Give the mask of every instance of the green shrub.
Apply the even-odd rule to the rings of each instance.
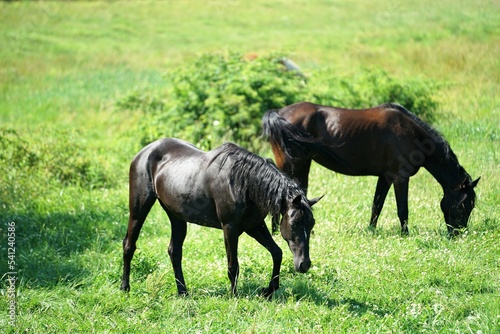
[[[231,52],[213,54],[205,54],[166,74],[166,81],[170,86],[162,96],[154,96],[141,91],[137,91],[121,99],[117,104],[120,109],[139,109],[145,112],[146,116],[140,126],[142,136],[140,144],[144,145],[162,136],[178,137],[194,143],[201,148],[209,149],[220,144],[224,141],[233,141],[256,150],[261,145],[259,138],[261,117],[266,110],[276,108],[299,101],[305,97],[306,89],[304,78],[293,71],[287,71],[280,62],[282,55],[274,54],[247,60],[242,54]]]
[[[15,130],[11,129],[0,129],[0,168],[28,168],[36,165],[40,158],[34,153],[30,151],[28,142],[19,136]]]
[[[235,51],[226,53],[204,54],[165,75],[166,86],[162,92],[156,94],[143,90],[138,90],[124,97],[117,102],[118,109],[140,110],[145,113],[139,125],[140,143],[143,146],[161,137],[177,137],[191,142],[202,149],[210,149],[226,141],[232,141],[257,152],[264,146],[260,136],[260,124],[262,116],[267,110],[306,100],[316,103],[341,107],[358,108],[373,106],[386,102],[395,102],[401,104],[428,122],[432,122],[437,103],[431,95],[436,85],[430,82],[416,79],[403,81],[391,78],[382,70],[361,70],[353,76],[339,75],[333,68],[313,72],[307,81],[295,71],[287,71],[282,63],[284,55],[275,53],[250,60]]]
[[[310,99],[320,104],[349,108],[365,108],[382,104],[388,102],[392,102],[400,104],[427,122],[432,123],[435,119],[435,115],[438,105],[437,101],[432,97],[435,90],[439,88],[438,84],[429,80],[418,79],[400,80],[390,77],[387,73],[380,69],[362,69],[354,75],[349,76],[336,74],[334,69],[326,69],[314,73],[309,85],[309,90],[311,95]]]
[[[13,129],[0,129],[0,171],[11,183],[18,183],[22,181],[28,181],[34,186],[39,183],[44,184],[55,182],[65,185],[77,185],[83,187],[102,187],[111,183],[111,179],[101,164],[95,160],[91,149],[78,142],[73,133],[68,131],[43,129],[43,140],[36,140],[41,135],[33,133],[20,135]]]

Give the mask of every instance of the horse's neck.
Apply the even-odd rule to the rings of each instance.
[[[443,149],[438,149],[426,159],[424,166],[442,187],[444,192],[456,186],[467,177],[467,175],[464,169],[458,162],[458,161],[449,147],[449,154],[445,153]]]

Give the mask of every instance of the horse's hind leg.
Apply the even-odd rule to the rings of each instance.
[[[239,264],[237,256],[238,250],[238,239],[241,232],[237,229],[231,224],[227,223],[228,224],[223,224],[223,228],[225,245],[228,264],[228,277],[230,281],[231,285],[231,291],[235,296],[237,293],[237,288],[236,288],[239,275]]]
[[[281,162],[277,164],[278,168],[280,169],[299,185],[306,195],[308,190],[308,178],[311,164],[312,160],[307,158],[296,159],[286,158],[286,157],[279,161]],[[272,233],[275,234],[279,231],[279,215],[274,215],[272,219]]]
[[[184,278],[183,274],[182,265],[182,251],[183,243],[185,239],[187,230],[187,223],[171,214],[168,211],[161,202],[162,206],[168,215],[171,223],[171,236],[170,243],[168,249],[168,253],[173,267],[177,289],[179,295],[187,295],[187,289]]]
[[[156,200],[156,196],[153,190],[151,182],[147,176],[143,177],[144,178],[136,177],[131,171],[129,190],[129,217],[127,233],[123,241],[123,258],[124,262],[121,289],[128,292],[130,288],[129,282],[131,261],[136,249],[136,242],[139,236],[140,231],[147,216]]]
[[[287,163],[291,167],[286,167],[292,172],[287,172],[291,177],[304,191],[307,196],[308,188],[308,178],[312,159],[303,158],[301,159],[295,159],[292,161],[288,161]]]
[[[391,184],[385,177],[381,176],[378,179],[372,207],[372,213],[370,221],[370,227],[375,229],[377,224],[378,219],[383,207],[386,197],[391,186]]]

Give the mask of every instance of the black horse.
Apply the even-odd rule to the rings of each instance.
[[[476,195],[473,188],[478,184],[479,178],[474,181],[459,163],[457,158],[444,138],[426,123],[400,105],[387,103],[373,108],[356,110],[324,106],[306,102],[302,102],[276,110],[270,110],[262,117],[263,134],[269,138],[277,165],[282,170],[296,180],[307,193],[309,171],[312,160],[331,170],[348,175],[370,175],[379,176],[372,207],[370,226],[375,228],[389,188],[394,185],[398,214],[403,234],[408,234],[408,195],[409,179],[422,167],[426,168],[441,185],[444,193],[441,206],[449,234],[453,235],[466,226],[475,204]]]
[[[282,251],[274,241],[264,221],[267,214],[282,215],[281,226],[281,234],[287,242],[294,257],[294,265],[296,270],[302,273],[307,272],[311,265],[309,254],[309,238],[315,222],[311,207],[317,200],[308,200],[300,187],[277,169],[273,163],[249,152],[231,143],[227,143],[209,152],[203,152],[186,142],[177,139],[167,138],[153,142],[141,150],[131,162],[129,177],[129,216],[128,229],[123,242],[123,255],[124,263],[121,290],[129,291],[130,266],[141,228],[153,204],[158,200],[170,219],[171,227],[171,238],[168,252],[173,266],[178,294],[187,294],[181,263],[182,259],[182,249],[188,222],[223,230],[228,264],[228,274],[231,285],[231,291],[236,295],[236,286],[239,273],[239,266],[237,256],[238,238],[244,232],[254,238],[271,253],[273,261],[273,270],[269,286],[261,292],[269,298],[279,287],[279,276],[282,257]]]

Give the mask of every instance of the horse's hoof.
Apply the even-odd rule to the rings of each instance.
[[[262,288],[259,294],[268,299],[271,299],[273,295],[276,290],[277,289],[266,287],[268,288]]]
[[[130,290],[130,285],[126,284],[127,285],[123,284],[122,285],[120,288],[120,290],[125,291],[123,292],[128,293]]]

